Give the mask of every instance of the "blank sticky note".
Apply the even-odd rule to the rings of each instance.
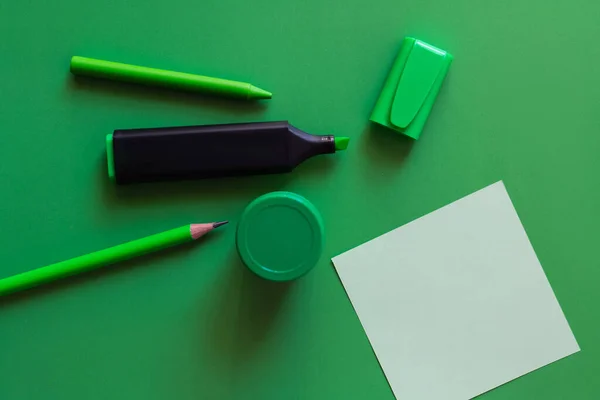
[[[396,398],[403,400],[462,400],[469,399],[580,350],[578,345],[531,245],[502,182],[494,184],[334,258],[333,262]]]

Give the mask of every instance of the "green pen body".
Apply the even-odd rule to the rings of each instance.
[[[132,241],[123,244],[43,267],[0,280],[0,296],[31,288],[39,285],[84,272],[89,271],[112,264],[183,243],[193,241],[190,224],[181,227]]]
[[[71,58],[70,69],[73,74],[98,78],[146,85],[163,87],[192,92],[197,92],[227,97],[250,100],[267,99],[271,98],[271,93],[256,87],[249,83],[229,80],[199,75],[126,64],[89,58],[75,56]]]

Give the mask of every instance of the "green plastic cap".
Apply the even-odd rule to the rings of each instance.
[[[323,249],[324,231],[322,219],[316,207],[305,198],[297,194],[289,192],[273,192],[264,195],[251,202],[244,211],[237,229],[236,241],[238,252],[242,260],[250,270],[262,278],[274,281],[289,281],[300,277],[312,269],[320,258]]]
[[[113,133],[106,135],[106,146],[107,162],[108,176],[111,182],[116,182],[115,172],[114,161],[113,138]]]
[[[417,140],[423,129],[453,59],[451,54],[424,42],[410,37],[406,37],[386,81],[369,120]]]

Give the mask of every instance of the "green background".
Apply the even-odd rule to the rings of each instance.
[[[382,0],[226,1],[154,1],[25,0],[0,2],[0,225],[0,277],[9,275],[195,221],[230,219],[233,223],[196,246],[186,246],[0,300],[0,399],[389,399],[393,397],[329,258],[502,178],[583,351],[485,394],[482,399],[595,399],[600,392],[599,262],[597,257],[600,149],[599,2],[590,0],[559,1]],[[104,137],[114,129],[283,119],[311,133],[351,136],[349,151],[308,161],[288,175],[113,187],[106,177]],[[235,224],[248,201],[274,189],[294,191],[310,199],[322,212],[327,231],[324,255],[313,273],[291,285],[272,284],[254,277],[240,265],[234,249]],[[456,56],[421,139],[413,144],[389,131],[369,125],[368,117],[404,35],[412,35],[450,52]],[[67,70],[72,54],[249,81],[274,93],[272,101],[250,104],[72,77]]]

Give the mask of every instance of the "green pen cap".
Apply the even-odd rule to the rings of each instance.
[[[320,259],[323,248],[324,234],[323,222],[319,212],[313,204],[303,197],[297,194],[289,192],[272,192],[259,197],[250,203],[243,213],[237,229],[236,244],[239,255],[246,266],[257,275],[265,279],[275,281],[289,281],[300,277],[310,271]]]
[[[115,173],[114,159],[113,140],[113,134],[111,133],[106,136],[106,152],[107,158],[108,176],[111,182],[116,182]]]
[[[411,37],[406,37],[403,41],[400,51],[393,65],[371,115],[370,120],[414,139],[418,139],[422,131],[454,56],[445,51]]]

